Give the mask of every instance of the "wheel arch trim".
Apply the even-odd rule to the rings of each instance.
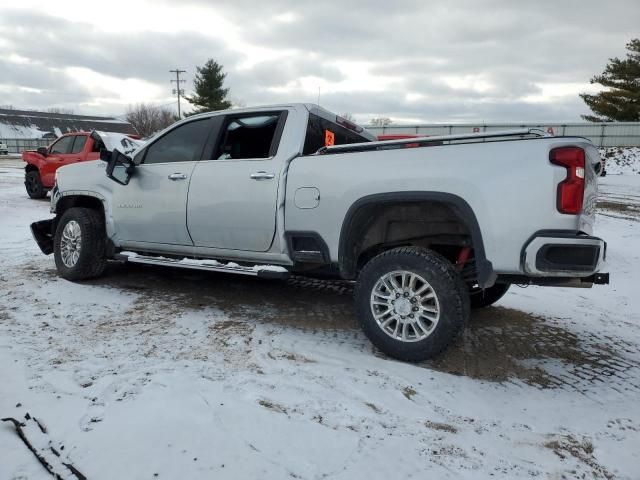
[[[353,235],[357,228],[354,223],[357,214],[362,208],[377,204],[386,204],[416,202],[436,202],[449,205],[469,229],[474,250],[479,286],[488,287],[495,283],[496,276],[492,264],[486,257],[483,239],[479,224],[472,207],[462,198],[452,193],[431,191],[399,191],[374,194],[362,197],[354,202],[349,208],[343,220],[339,236],[338,261],[341,275],[345,278],[353,278],[356,273],[356,259],[349,251],[349,247],[353,239]]]
[[[55,213],[56,215],[60,215],[59,206],[62,200],[67,200],[72,197],[83,198],[89,198],[93,201],[98,200],[102,208],[102,212],[104,216],[106,232],[108,238],[111,238],[114,227],[112,218],[108,209],[108,203],[104,195],[94,191],[82,190],[70,190],[62,192],[56,192],[54,188],[52,196],[51,213]]]

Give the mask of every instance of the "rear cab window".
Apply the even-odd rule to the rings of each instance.
[[[286,118],[286,112],[278,111],[274,112],[234,115],[227,116],[222,131],[221,138],[213,158],[217,160],[248,159],[265,159],[273,157],[277,152],[282,129]]]
[[[367,137],[363,128],[336,115],[329,115],[329,112],[324,111],[322,116],[312,111],[310,111],[303,150],[303,155],[311,155],[317,152],[321,148],[327,146],[369,142],[373,140]],[[329,116],[336,120],[330,120],[325,116]]]

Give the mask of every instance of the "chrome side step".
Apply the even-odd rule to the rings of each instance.
[[[286,279],[289,275],[289,271],[285,268],[281,266],[271,265],[265,265],[243,266],[233,262],[223,263],[215,260],[205,259],[194,259],[188,258],[178,259],[159,256],[151,256],[138,254],[134,252],[121,252],[115,255],[114,259],[133,263],[166,266],[189,269],[218,272],[230,273],[267,278]]]

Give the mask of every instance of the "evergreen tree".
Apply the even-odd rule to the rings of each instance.
[[[231,107],[232,103],[225,99],[230,89],[222,87],[226,74],[222,72],[223,67],[210,58],[203,67],[196,67],[197,71],[194,81],[195,94],[189,97],[185,97],[187,101],[196,106],[196,109],[187,115],[218,110],[224,110]]]
[[[585,120],[596,122],[629,121],[640,121],[640,39],[633,39],[625,46],[629,52],[626,59],[611,58],[603,73],[595,76],[589,81],[593,84],[598,83],[607,89],[595,95],[579,94],[595,115],[582,115]]]

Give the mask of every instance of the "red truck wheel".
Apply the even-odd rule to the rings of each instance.
[[[46,197],[47,191],[42,184],[39,172],[36,170],[32,170],[27,172],[25,176],[25,187],[28,194],[30,198],[35,199],[40,199]]]

